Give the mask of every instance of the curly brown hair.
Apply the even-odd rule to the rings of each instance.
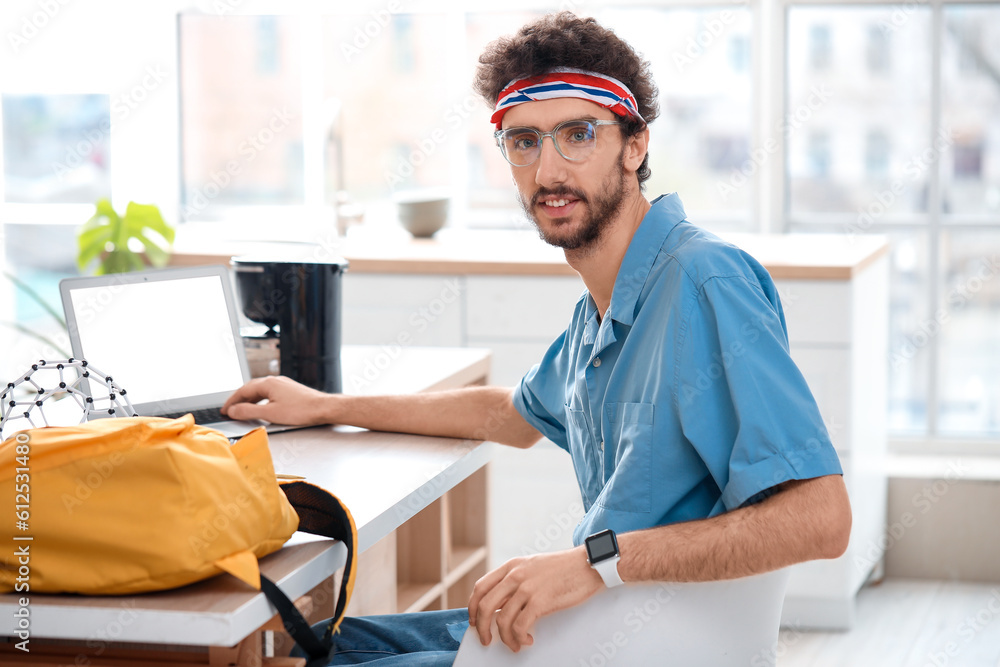
[[[480,57],[473,88],[491,107],[495,105],[501,90],[513,80],[543,74],[555,68],[570,67],[595,72],[618,79],[630,89],[636,99],[639,111],[645,122],[629,117],[621,126],[624,136],[629,137],[640,132],[659,115],[657,88],[653,82],[648,61],[643,60],[630,45],[592,18],[581,18],[567,11],[545,16],[523,27],[513,36],[502,37],[489,44]],[[639,185],[642,189],[650,174],[648,151],[637,173]]]

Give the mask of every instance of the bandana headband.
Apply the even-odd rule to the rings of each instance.
[[[527,102],[560,98],[580,98],[597,104],[622,117],[631,116],[642,121],[636,100],[629,89],[621,82],[614,78],[601,74],[570,68],[556,68],[544,74],[512,81],[500,92],[495,108],[490,120],[500,129],[503,116],[513,106]]]

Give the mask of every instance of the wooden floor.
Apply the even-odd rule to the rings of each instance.
[[[1000,667],[1000,584],[980,584],[888,579],[879,585],[863,589],[859,594],[855,629],[846,633],[829,633],[783,630],[778,645],[778,667],[984,667]]]

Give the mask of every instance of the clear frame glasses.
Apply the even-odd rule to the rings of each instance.
[[[571,161],[582,161],[596,148],[598,126],[607,125],[620,125],[621,121],[607,120],[580,120],[563,121],[550,132],[540,132],[532,128],[518,127],[499,130],[494,133],[497,144],[506,160],[513,166],[528,166],[537,160],[541,152],[541,145],[544,137],[550,137],[558,153],[564,158]]]

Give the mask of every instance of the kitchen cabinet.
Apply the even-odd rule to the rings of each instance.
[[[776,280],[786,313],[791,355],[803,373],[817,401],[842,464],[853,513],[852,533],[847,553],[837,559],[803,563],[792,567],[782,617],[784,627],[849,629],[854,623],[854,595],[871,575],[880,568],[883,556],[887,497],[887,482],[884,464],[886,449],[886,410],[888,353],[888,258],[884,255],[848,277],[835,280]]]

